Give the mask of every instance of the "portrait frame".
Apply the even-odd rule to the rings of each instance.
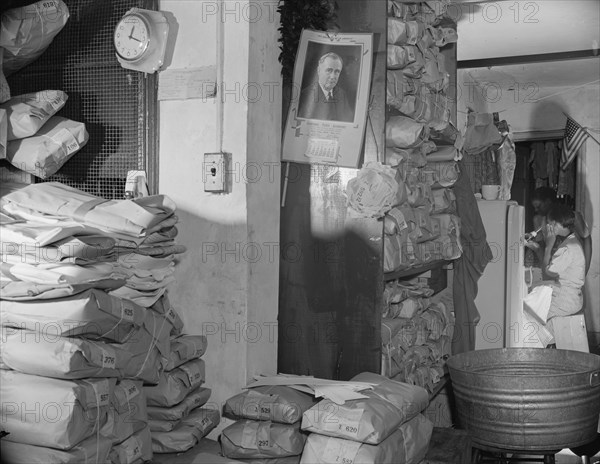
[[[328,164],[354,168],[358,167],[362,153],[370,92],[373,54],[373,35],[369,33],[335,33],[320,31],[302,30],[294,68],[291,98],[284,131],[282,151],[282,161]],[[330,77],[337,68],[337,79]]]

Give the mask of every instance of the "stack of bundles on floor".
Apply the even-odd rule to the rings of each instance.
[[[168,357],[172,326],[167,320],[129,301],[112,296],[99,289],[91,289],[65,298],[25,301],[2,301],[0,312],[6,342],[2,350],[3,363],[13,369],[28,373],[59,378],[122,377],[156,383]]]
[[[84,286],[105,288],[114,296],[130,300],[143,307],[151,307],[167,290],[167,286],[173,282],[175,254],[185,252],[185,247],[174,244],[177,220],[174,203],[163,194],[129,200],[106,200],[57,182],[49,182],[29,185],[13,191],[2,197],[2,211],[14,219],[2,220],[2,259],[7,265],[3,270],[3,296],[16,299],[23,295],[37,294],[41,298],[65,296]],[[53,296],[45,296],[44,292],[50,292]]]
[[[3,463],[18,464],[45,464],[49,463],[72,464],[88,464],[102,463],[106,462],[107,457],[111,451],[112,444],[110,439],[103,436],[95,434],[79,443],[69,450],[65,451],[55,448],[35,446],[23,443],[13,442],[2,440],[1,457]]]
[[[183,251],[180,247],[160,245],[174,236],[175,206],[169,198],[160,195],[132,200],[106,200],[58,183],[2,186],[0,232],[2,265],[0,269],[0,312],[3,341],[0,380],[2,391],[2,429],[10,434],[3,438],[2,453],[8,462],[46,463],[81,462],[109,462],[113,464],[134,464],[152,459],[152,448],[144,384],[160,384],[162,372],[171,359],[171,338],[180,334],[183,324],[166,297],[166,287],[172,280],[174,253]],[[125,254],[119,246],[122,242],[148,245],[150,239],[161,251],[151,254],[131,249]],[[170,238],[161,242],[158,236]]]
[[[179,335],[171,340],[171,348],[166,365],[157,384],[144,386],[148,406],[149,422],[152,439],[152,448],[155,453],[183,452],[191,448],[219,424],[220,416],[218,409],[203,407],[210,398],[211,389],[201,387],[205,381],[205,363],[201,357],[206,352],[207,340],[205,336]]]
[[[62,380],[26,374],[14,371],[3,371],[0,389],[2,396],[2,428],[10,434],[4,440],[37,446],[50,447],[62,450],[69,450],[84,440],[94,435],[107,424],[111,399],[116,383],[115,379]],[[2,447],[4,453],[4,443]]]
[[[36,376],[13,371],[3,371],[0,389],[3,400],[2,420],[4,429],[10,433],[2,441],[2,462],[34,463],[93,462],[130,463],[147,461],[152,457],[145,401],[139,381],[110,379],[89,379],[67,380]],[[112,459],[115,453],[136,458],[125,460]]]
[[[308,464],[334,464],[342,462],[354,462],[378,464],[417,464],[423,460],[427,452],[434,425],[421,413],[428,405],[428,393],[423,388],[391,380],[373,373],[363,373],[353,377],[352,381],[367,382],[375,384],[372,390],[361,391],[365,398],[349,400],[342,404],[336,404],[328,399],[323,400],[315,406],[304,413],[302,421],[302,430],[310,432],[300,462]]]
[[[185,451],[191,448],[203,437],[216,427],[220,421],[219,411],[213,408],[203,408],[210,398],[211,392],[210,388],[197,387],[179,403],[171,407],[161,406],[148,406],[149,425],[151,429],[152,441],[152,449],[154,453],[168,453]]]
[[[220,436],[222,454],[227,457],[246,462],[275,464],[298,463],[306,440],[306,434],[299,429],[303,413],[315,405],[316,401],[313,396],[287,386],[260,386],[245,391],[228,399],[223,409],[223,416],[236,421],[223,430]]]
[[[142,382],[128,379],[122,379],[116,384],[113,404],[114,404],[107,426],[100,432],[112,438],[113,447],[109,455],[109,462],[113,464],[138,462],[147,460],[152,457],[152,452],[146,405],[146,399],[142,387]]]
[[[417,279],[402,282],[392,281],[386,283],[382,316],[382,374],[395,380],[422,387],[432,391],[445,372],[445,363],[451,352],[451,342],[453,334],[454,320],[449,307],[439,298],[430,298],[433,291],[427,287],[420,287]]]

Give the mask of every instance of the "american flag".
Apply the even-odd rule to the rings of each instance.
[[[588,132],[575,121],[569,117],[567,117],[567,121],[565,129],[563,143],[561,159],[561,167],[564,171],[576,156],[579,149],[589,136]]]

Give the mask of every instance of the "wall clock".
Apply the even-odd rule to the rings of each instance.
[[[161,69],[164,63],[166,47],[169,34],[169,24],[166,17],[162,12],[137,8],[132,8],[124,14],[115,27],[113,39],[117,59],[123,68],[149,73],[153,73]]]

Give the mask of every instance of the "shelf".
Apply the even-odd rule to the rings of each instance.
[[[418,266],[400,270],[384,273],[384,277],[385,281],[388,281],[420,274],[432,269],[438,268],[442,268],[449,261],[441,260],[437,260],[429,263],[423,264]]]
[[[443,377],[441,377],[439,381],[435,386],[432,392],[429,393],[429,399],[430,401],[437,396],[438,393],[446,387],[450,380],[450,376],[446,373]]]

